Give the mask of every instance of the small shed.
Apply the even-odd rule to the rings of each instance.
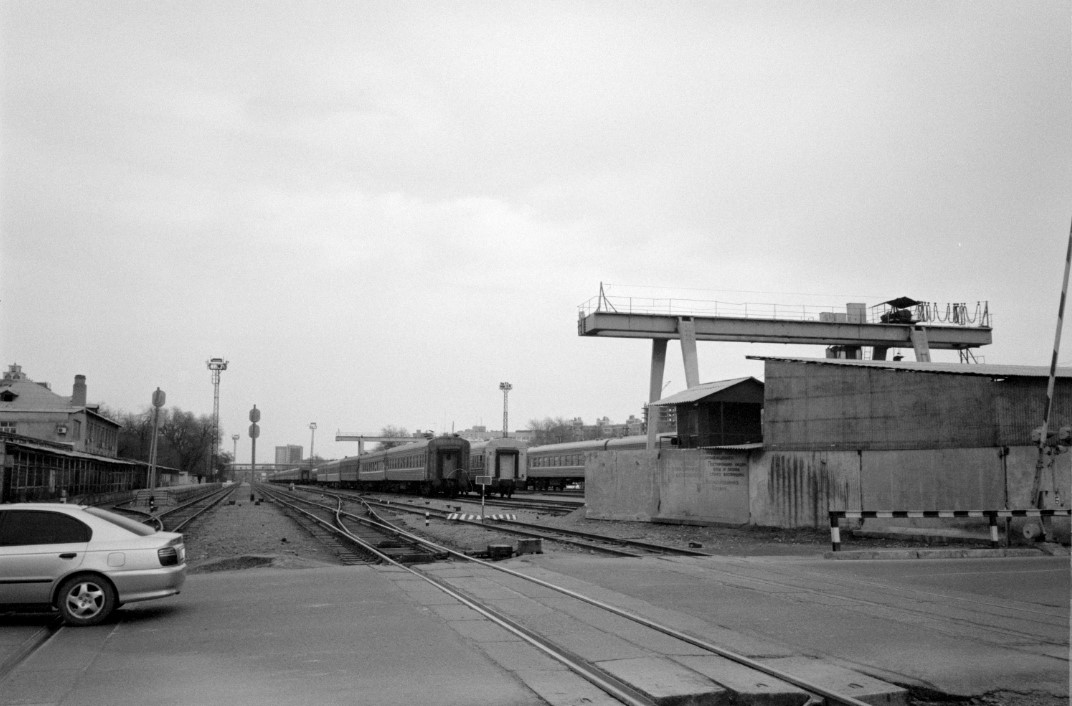
[[[764,398],[764,384],[752,376],[722,381],[704,383],[649,404],[653,407],[673,406],[676,410],[678,440],[681,448],[697,448],[757,443],[762,441],[762,414]]]

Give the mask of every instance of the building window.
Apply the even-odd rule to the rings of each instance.
[[[0,433],[8,433],[13,434],[17,433],[17,427],[16,422],[12,422],[0,421]]]

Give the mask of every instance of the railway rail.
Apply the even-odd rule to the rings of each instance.
[[[799,677],[732,651],[696,636],[686,633],[640,615],[533,576],[435,544],[383,519],[370,505],[366,504],[368,515],[377,526],[395,532],[398,536],[433,548],[456,560],[476,565],[555,592],[566,600],[576,601],[591,606],[608,615],[623,618],[653,633],[650,640],[638,635],[635,639],[642,644],[657,644],[669,637],[745,668],[755,674],[750,683],[767,687],[773,678],[811,695],[808,703],[847,706],[865,706],[866,702],[834,691],[821,684]],[[625,678],[579,656],[562,644],[542,633],[534,625],[526,623],[523,616],[512,616],[480,599],[471,593],[472,577],[467,574],[463,580],[467,588],[458,587],[450,578],[416,566],[402,565],[382,553],[383,561],[402,568],[439,589],[562,664],[620,702],[632,706],[651,706],[659,701]],[[340,518],[358,518],[340,510],[336,512]]]
[[[333,551],[342,563],[349,565],[362,564],[379,561],[380,554],[391,557],[392,561],[403,563],[415,563],[435,561],[446,557],[442,553],[431,550],[427,547],[399,537],[394,532],[387,532],[362,518],[352,517],[349,523],[343,521],[340,515],[341,501],[333,508],[285,492],[277,488],[258,486],[256,490],[261,496],[279,506],[283,512],[322,544]],[[308,506],[312,510],[299,507],[299,503]],[[373,547],[378,551],[370,552],[367,547]]]
[[[183,532],[196,520],[225,500],[231,497],[237,491],[238,485],[220,488],[196,497],[189,501],[168,509],[162,509],[157,512],[142,510],[132,505],[132,501],[112,505],[110,509],[139,517],[143,523],[154,525],[161,531]]]
[[[677,547],[639,540],[615,537],[596,533],[560,528],[553,528],[516,519],[497,519],[491,523],[460,518],[451,521],[481,527],[487,530],[517,535],[570,545],[596,552],[618,556],[635,557],[659,555],[712,556],[709,552],[691,548]],[[458,511],[394,500],[378,500],[354,494],[340,494],[336,491],[335,495],[373,506],[448,520],[452,514],[464,515]]]

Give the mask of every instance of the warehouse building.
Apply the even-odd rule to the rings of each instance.
[[[589,517],[680,522],[746,523],[782,527],[826,527],[830,510],[982,510],[1031,508],[1039,451],[1031,434],[1042,422],[1049,371],[1043,367],[892,361],[764,357],[762,441],[754,444],[699,444],[694,448],[593,459],[589,484]],[[1047,507],[1068,507],[1072,462],[1067,439],[1072,421],[1072,369],[1058,369],[1051,422],[1053,434],[1039,483]],[[732,390],[734,380],[708,385]],[[708,434],[713,434],[713,416],[707,414]],[[701,438],[686,426],[684,437]]]

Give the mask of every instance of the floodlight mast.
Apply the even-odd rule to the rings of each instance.
[[[210,458],[209,475],[210,479],[214,478],[216,471],[216,464],[219,441],[219,396],[220,374],[222,371],[227,369],[228,362],[221,358],[211,358],[207,363],[207,367],[212,373],[212,381],[214,388],[213,423],[213,433]]]
[[[503,391],[504,398],[503,407],[503,432],[502,434],[503,438],[508,438],[508,396],[509,392],[512,388],[512,385],[508,382],[500,382],[499,389]]]

